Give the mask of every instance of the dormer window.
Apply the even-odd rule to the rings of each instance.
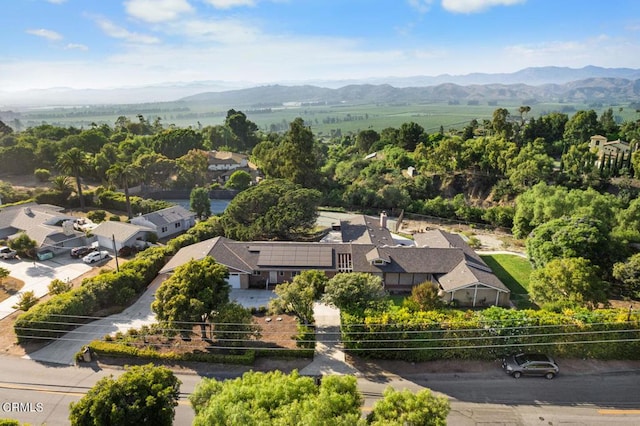
[[[387,263],[384,260],[380,259],[374,259],[372,263],[374,265],[384,265]]]

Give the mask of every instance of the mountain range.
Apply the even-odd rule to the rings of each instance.
[[[20,109],[36,107],[119,104],[131,104],[180,101],[187,102],[204,102],[234,107],[281,105],[285,103],[321,103],[332,104],[350,102],[362,103],[381,102],[453,102],[517,100],[521,102],[637,102],[640,94],[640,69],[620,68],[607,68],[589,66],[579,69],[563,67],[543,67],[527,68],[513,73],[452,75],[374,78],[358,80],[285,81],[267,85],[257,85],[246,82],[207,81],[172,83],[145,86],[107,89],[83,89],[57,88],[8,92],[0,92],[0,109]]]

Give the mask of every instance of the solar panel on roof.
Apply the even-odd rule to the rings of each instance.
[[[261,247],[258,262],[258,266],[283,266],[316,267],[331,267],[333,264],[332,247],[304,246],[293,246],[285,245],[283,246]]]

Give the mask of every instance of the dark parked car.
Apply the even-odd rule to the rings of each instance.
[[[97,250],[97,248],[90,246],[82,246],[80,247],[76,247],[71,249],[70,255],[75,258],[79,258],[83,257],[92,252]]]
[[[503,358],[502,366],[506,373],[509,374],[515,378],[519,378],[523,375],[530,375],[543,376],[548,379],[552,379],[559,373],[559,367],[552,357],[544,354],[534,353],[520,353]]]

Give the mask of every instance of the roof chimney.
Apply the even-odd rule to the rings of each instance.
[[[387,227],[387,215],[386,211],[382,211],[380,215],[380,227],[386,229]]]

